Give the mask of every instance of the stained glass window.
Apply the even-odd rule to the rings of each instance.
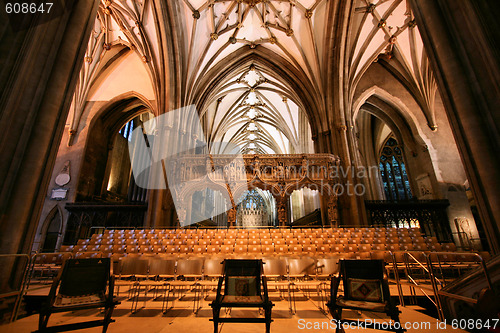
[[[394,138],[389,138],[383,148],[381,153],[379,166],[385,195],[386,199],[394,201],[405,200],[411,199],[412,195],[407,173],[403,158],[402,148]]]
[[[131,141],[132,132],[134,128],[134,121],[135,119],[128,121],[119,131],[120,136],[121,135],[129,141]]]

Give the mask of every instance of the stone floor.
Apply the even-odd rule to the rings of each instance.
[[[133,332],[149,333],[184,332],[188,333],[201,332],[213,332],[213,323],[209,320],[212,316],[211,309],[209,305],[210,299],[202,301],[201,306],[197,313],[193,313],[193,294],[188,293],[181,299],[169,304],[170,309],[164,315],[161,310],[162,302],[151,297],[141,297],[139,304],[140,310],[135,313],[131,312],[131,302],[125,298],[126,293],[121,291],[119,299],[121,303],[115,310],[113,316],[116,322],[110,324],[108,332],[112,333]],[[297,297],[295,314],[290,314],[288,302],[279,298],[278,294],[272,294],[272,300],[275,304],[272,314],[274,321],[271,326],[271,331],[275,333],[310,332],[334,332],[331,322],[331,315],[320,310],[318,297],[307,298],[301,295]],[[403,325],[408,325],[408,332],[450,332],[459,333],[460,331],[440,323],[436,319],[419,312],[417,307],[398,307],[402,311],[400,318]],[[87,310],[68,313],[61,313],[52,315],[49,321],[49,326],[99,319],[103,315],[97,310]],[[20,319],[15,322],[0,326],[0,333],[18,333],[31,332],[37,329],[39,315],[35,314]],[[246,332],[265,332],[265,324],[224,323],[219,326],[219,332],[233,333]],[[389,323],[389,318],[382,314],[367,312],[359,313],[352,311],[344,311],[343,318],[366,320],[375,320],[381,323]],[[233,317],[244,316],[254,317],[259,315],[257,310],[245,309],[233,309],[229,315]],[[102,328],[96,327],[74,332],[101,332]],[[346,329],[346,332],[371,332],[371,329]],[[422,325],[431,325],[426,327]]]

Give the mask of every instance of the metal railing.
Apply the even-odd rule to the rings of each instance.
[[[393,268],[399,296],[400,304],[405,307],[405,303],[403,295],[402,285],[405,285],[409,286],[411,301],[412,304],[416,304],[416,295],[415,288],[421,291],[427,299],[428,299],[436,306],[437,306],[436,302],[432,298],[429,292],[433,293],[434,289],[426,286],[420,282],[413,269],[418,268],[430,279],[432,278],[428,268],[421,262],[410,252],[397,252],[403,254],[403,268],[407,281],[403,282],[399,276],[399,271],[401,267],[398,263],[396,256],[396,252],[391,252]],[[426,254],[422,252],[418,253],[426,258]]]
[[[17,319],[18,312],[21,302],[22,295],[23,295],[26,288],[26,277],[28,270],[27,268],[31,265],[31,257],[27,254],[0,254],[0,258],[10,258],[14,260],[17,258],[21,259],[25,259],[24,263],[22,267],[22,280],[21,284],[17,290],[17,288],[8,292],[0,294],[0,299],[3,300],[12,297],[16,297],[13,310],[9,320],[11,322]]]
[[[390,252],[392,259],[392,263],[399,296],[400,304],[405,307],[402,286],[406,284],[410,289],[410,295],[413,303],[416,297],[415,288],[419,289],[424,295],[437,309],[439,320],[443,321],[445,318],[440,296],[444,296],[467,302],[472,304],[476,304],[477,300],[469,297],[444,291],[442,289],[447,284],[443,270],[443,263],[439,256],[464,256],[475,257],[477,261],[483,272],[489,289],[494,288],[484,259],[479,253],[449,252],[433,252],[427,253],[419,251],[404,252],[398,252],[403,254],[403,262],[398,262],[396,256],[397,252]],[[419,280],[414,271],[415,268],[419,268],[430,283],[430,287],[423,285]],[[407,281],[402,281],[399,272],[402,267]],[[436,275],[437,268],[441,273],[441,279]],[[426,260],[425,261],[419,260],[417,256]]]
[[[482,256],[476,253],[460,253],[438,252],[431,252],[427,257],[428,266],[431,276],[431,283],[433,283],[433,287],[437,304],[438,313],[440,317],[440,321],[444,319],[444,314],[441,302],[440,295],[464,301],[469,303],[476,304],[477,300],[472,298],[456,294],[445,292],[439,289],[436,280],[438,281],[435,277],[433,264],[432,257],[436,256],[439,265],[442,265],[438,256],[443,255],[458,254],[462,256],[470,256],[479,259],[480,266],[485,276],[486,281],[489,289],[493,291],[493,285],[485,262]],[[445,283],[443,280],[443,287]]]

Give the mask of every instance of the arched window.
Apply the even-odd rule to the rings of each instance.
[[[241,197],[241,201],[237,206],[237,225],[241,227],[248,227],[269,226],[274,224],[275,206],[274,199],[269,191],[265,191],[258,189],[250,189]]]
[[[403,159],[402,149],[396,140],[391,137],[386,142],[381,152],[379,166],[386,199],[394,201],[401,200],[408,200],[412,198],[412,194],[405,165]]]
[[[113,142],[113,148],[108,158],[108,164],[109,172],[107,181],[106,192],[104,196],[107,200],[114,201],[145,202],[147,197],[147,190],[137,186],[131,172],[131,158],[129,154],[129,147],[133,130],[139,127],[144,127],[144,123],[152,118],[152,113],[146,112],[137,116],[123,125],[119,130]],[[143,153],[140,149],[137,153]],[[135,155],[136,150],[132,149]]]

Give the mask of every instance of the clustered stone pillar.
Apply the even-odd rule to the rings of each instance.
[[[500,149],[500,135],[499,131],[500,117],[498,110],[500,103],[500,64],[497,47],[500,24],[498,20],[499,8],[496,0],[487,0],[483,1],[469,0],[454,1],[436,0],[431,1],[409,0],[414,13],[430,63],[434,71],[438,85],[455,138],[457,143],[488,240],[491,250],[495,253],[500,253],[500,204]]]
[[[99,1],[63,1],[56,4],[67,8],[52,8],[54,15],[48,19],[48,13],[35,15],[23,14],[26,21],[30,21],[29,28],[19,30],[7,16],[4,10],[0,11],[0,19],[4,24],[1,32],[2,74],[0,80],[0,112],[1,116],[0,129],[2,136],[0,147],[1,160],[0,169],[0,245],[0,253],[29,253],[53,167],[64,128],[80,68],[95,19]],[[9,286],[8,279],[13,283],[19,281],[16,271],[12,274],[14,265],[5,267],[0,278],[0,287],[3,291]]]

